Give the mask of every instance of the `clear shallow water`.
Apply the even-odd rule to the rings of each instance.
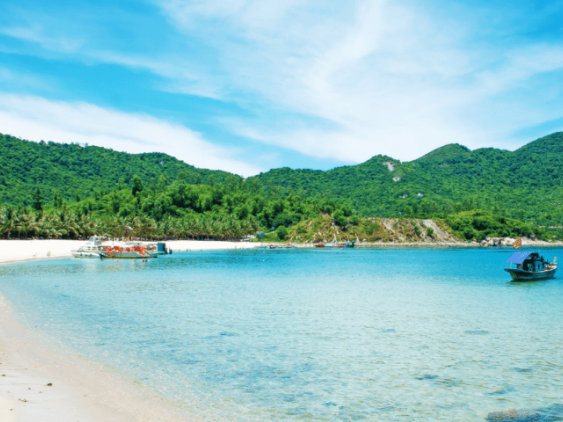
[[[25,317],[23,322],[55,339],[67,348],[117,369],[123,376],[140,383],[196,413],[214,420],[257,421],[315,420],[458,421],[483,421],[488,412],[518,408],[535,408],[563,401],[563,282],[558,279],[543,282],[514,284],[502,269],[510,250],[356,250],[226,251],[179,253],[148,262],[81,260],[42,261],[0,266],[0,290]],[[549,250],[545,257],[563,256],[563,250]]]

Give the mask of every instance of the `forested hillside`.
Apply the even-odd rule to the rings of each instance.
[[[446,145],[416,160],[403,163],[387,156],[376,156],[359,165],[341,167],[328,171],[277,169],[256,176],[265,190],[274,189],[291,192],[297,192],[304,197],[332,198],[338,202],[346,202],[363,216],[374,216],[385,217],[431,215],[445,216],[453,213],[475,209],[486,209],[495,213],[543,225],[560,225],[563,221],[563,131],[539,139],[513,152],[488,148],[471,151],[466,147],[456,144]]]
[[[135,218],[151,219],[150,226],[155,227],[165,221],[177,223],[186,220],[212,225],[218,221],[243,222],[248,227],[270,230],[281,226],[290,227],[304,220],[331,217],[337,226],[357,225],[360,217],[404,217],[445,219],[467,238],[503,232],[490,222],[498,217],[519,219],[533,224],[525,230],[509,230],[515,234],[532,232],[532,225],[559,226],[563,221],[563,133],[556,133],[535,141],[513,152],[488,148],[472,151],[458,144],[447,145],[411,162],[404,163],[389,157],[377,156],[360,165],[340,167],[329,171],[278,169],[245,180],[227,172],[198,169],[163,153],[129,154],[98,147],[67,144],[27,142],[7,135],[0,135],[0,205],[5,210],[23,215],[30,210],[62,213],[59,217],[65,220],[65,215],[107,221],[115,217],[114,226],[132,225]],[[448,216],[479,209],[489,212],[486,217],[470,215],[459,221]],[[483,218],[490,221],[485,224],[478,222]]]
[[[563,168],[563,134],[557,133],[536,141],[514,152],[485,149],[473,151],[458,145],[446,145],[413,162],[403,163],[388,157],[377,156],[360,165],[342,167],[329,171],[277,169],[246,180],[226,172],[198,169],[165,154],[157,153],[132,155],[98,147],[25,141],[6,135],[0,136],[0,237],[82,237],[90,234],[156,236],[235,238],[261,230],[276,230],[276,237],[312,238],[317,227],[331,226],[343,238],[379,239],[378,222],[363,217],[393,217],[436,218],[452,229],[460,239],[481,239],[487,236],[519,236],[532,234],[547,239],[560,233],[542,231],[534,223],[559,224],[563,195],[560,175]],[[510,220],[510,216],[528,220],[532,225]],[[419,236],[414,224],[412,228],[414,239]],[[490,211],[466,212],[475,209],[485,209]]]
[[[161,153],[129,154],[95,146],[83,146],[76,144],[62,144],[51,142],[29,142],[7,135],[0,134],[0,202],[15,205],[31,205],[34,193],[38,187],[44,199],[48,201],[59,195],[66,200],[73,200],[102,194],[115,188],[129,186],[134,175],[138,175],[146,186],[168,185],[173,182],[182,171],[185,179],[194,184],[222,182],[229,173],[221,171],[214,171],[196,168],[168,155]]]

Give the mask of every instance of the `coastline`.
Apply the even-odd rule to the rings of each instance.
[[[72,257],[71,251],[76,250],[87,242],[80,240],[0,240],[0,263],[6,263],[19,262],[43,259],[64,258]],[[181,240],[164,241],[172,251],[192,251],[215,250],[248,249],[259,247],[261,243],[247,242],[209,241]]]
[[[76,250],[87,241],[71,240],[0,240],[0,264],[46,259],[63,258],[71,257],[71,251]],[[174,252],[215,250],[253,249],[270,243],[246,242],[179,240],[164,241],[167,246]],[[365,242],[356,243],[356,247],[361,248],[488,248],[511,248],[511,244],[493,245],[483,245],[476,242],[452,242],[442,241],[430,242]],[[522,247],[554,248],[563,246],[563,242],[552,242],[524,239]],[[292,243],[296,248],[313,248],[314,244],[298,243]]]
[[[72,356],[44,340],[36,333],[20,324],[15,318],[13,309],[6,298],[0,292],[0,421],[5,422],[52,422],[69,421],[92,422],[164,422],[199,421],[199,419],[182,413],[164,399],[152,396],[107,370],[78,357]]]

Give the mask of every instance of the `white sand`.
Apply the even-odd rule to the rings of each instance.
[[[109,373],[85,361],[65,354],[16,322],[7,300],[0,293],[0,422],[59,422],[63,421],[92,422],[161,422],[189,421],[197,419],[180,413],[162,398],[151,397]],[[31,260],[70,257],[72,251],[83,245],[86,241],[60,240],[0,240],[0,263]],[[249,242],[192,241],[167,241],[166,245],[174,251],[191,251],[256,248],[261,244]]]
[[[118,377],[83,360],[69,356],[41,339],[30,330],[24,328],[16,322],[4,297],[0,297],[0,422],[7,422],[135,422],[175,422],[201,420],[181,413],[163,399],[150,396],[134,386],[121,381]]]
[[[85,243],[85,241],[68,240],[0,240],[0,263],[14,262],[38,259],[59,258],[68,257],[72,256],[71,251],[77,249]],[[166,245],[174,251],[199,251],[206,250],[239,249],[256,248],[261,244],[253,242],[200,241],[165,241]]]

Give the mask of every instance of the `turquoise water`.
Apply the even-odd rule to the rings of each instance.
[[[122,376],[174,401],[177,405],[211,420],[256,421],[322,420],[449,421],[483,421],[488,412],[518,408],[535,408],[563,401],[563,282],[558,279],[533,283],[512,284],[502,267],[511,250],[456,250],[347,249],[343,250],[229,251],[178,253],[147,262],[82,260],[77,259],[42,261],[0,266],[0,290],[21,314],[24,322],[70,350],[116,369]],[[563,250],[549,250],[545,257],[563,256]]]

